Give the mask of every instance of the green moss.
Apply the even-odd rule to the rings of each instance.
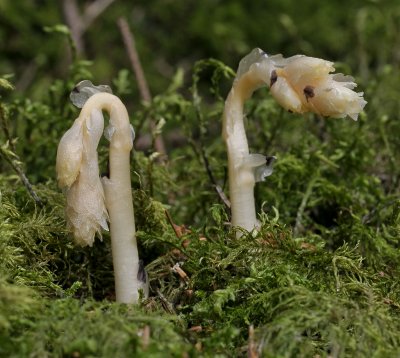
[[[47,356],[51,357],[72,356],[97,357],[121,357],[132,355],[143,357],[148,356],[161,356],[165,354],[169,356],[179,356],[185,352],[189,352],[191,348],[187,340],[182,337],[179,332],[184,327],[178,318],[163,314],[160,318],[160,312],[150,312],[137,307],[130,307],[116,304],[87,301],[83,304],[75,299],[59,299],[55,300],[42,302],[41,311],[37,311],[18,323],[18,327],[11,330],[8,342],[2,346],[3,352],[9,352],[11,357],[31,356],[36,357]],[[145,335],[145,329],[149,332],[151,338],[147,341]]]
[[[188,28],[201,36],[193,44],[194,51],[180,63],[191,70],[176,69],[173,79],[163,78],[153,86],[159,89],[152,102],[138,106],[132,75],[125,70],[115,71],[113,84],[130,108],[131,121],[139,139],[146,135],[149,118],[155,121],[167,144],[168,160],[161,161],[154,148],[154,132],[145,151],[135,150],[132,159],[132,185],[140,254],[150,278],[150,297],[134,307],[115,304],[110,241],[107,233],[90,248],[76,247],[63,219],[65,199],[55,183],[54,163],[58,140],[79,113],[68,101],[68,95],[76,82],[84,78],[100,78],[91,74],[91,62],[78,60],[56,77],[50,72],[44,76],[45,62],[54,63],[51,49],[37,58],[43,78],[27,93],[12,92],[11,76],[0,77],[1,158],[0,191],[0,357],[219,357],[248,356],[248,349],[264,357],[394,357],[400,355],[400,269],[400,204],[399,77],[396,36],[398,4],[353,3],[346,9],[334,2],[317,8],[318,15],[305,14],[311,3],[295,11],[290,1],[270,2],[276,13],[245,3],[248,14],[263,16],[263,23],[272,24],[268,33],[272,53],[276,47],[287,54],[301,52],[316,56],[323,53],[327,59],[349,59],[348,66],[337,65],[346,73],[360,74],[360,87],[369,103],[357,122],[339,119],[324,119],[311,115],[298,116],[282,111],[265,90],[258,90],[246,105],[246,125],[251,152],[278,156],[273,176],[256,186],[256,202],[262,229],[238,239],[229,224],[229,211],[215,188],[227,192],[226,153],[221,136],[221,116],[224,98],[232,82],[233,70],[218,60],[193,61],[205,49],[196,49],[203,40],[214,56],[235,64],[254,40],[266,41],[265,27],[256,21],[243,21],[232,37],[227,30],[233,20],[246,16],[240,1],[227,10],[228,19],[207,0]],[[191,14],[190,8],[169,2],[167,16],[147,10],[156,28],[170,17],[178,27],[174,6]],[[181,42],[162,46],[175,51],[166,55],[157,52],[157,66],[168,73],[166,58],[176,58],[184,50]],[[210,16],[216,19],[212,41],[203,33]],[[25,173],[40,201],[35,200],[20,172]],[[106,148],[100,149],[100,162],[106,167]],[[10,21],[20,22],[17,11],[10,11]],[[349,44],[349,32],[358,40],[356,46]],[[147,17],[136,25],[143,29],[149,24]],[[171,225],[176,224],[183,234],[178,236]],[[0,3],[0,7],[9,9],[11,2]],[[147,67],[152,63],[153,53],[145,61]],[[9,59],[0,61],[13,69]],[[345,42],[336,41],[344,33]]]

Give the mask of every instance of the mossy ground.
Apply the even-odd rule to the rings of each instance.
[[[29,94],[13,91],[9,76],[0,77],[0,169],[0,357],[289,357],[400,357],[400,149],[398,32],[400,11],[397,2],[352,2],[346,10],[334,2],[317,8],[318,17],[300,23],[301,14],[313,3],[306,0],[297,18],[289,2],[271,2],[288,37],[270,31],[271,46],[315,56],[340,58],[349,64],[338,63],[338,70],[355,75],[368,104],[357,122],[346,119],[324,119],[314,115],[299,116],[284,112],[264,89],[260,89],[246,105],[246,125],[251,152],[278,156],[273,175],[257,185],[255,192],[261,227],[258,233],[244,233],[240,239],[229,225],[229,211],[215,189],[216,184],[227,194],[226,155],[220,129],[223,102],[233,78],[234,70],[218,60],[192,61],[166,80],[155,83],[160,90],[151,103],[131,108],[134,85],[126,69],[114,74],[111,87],[129,107],[131,122],[145,148],[135,150],[132,156],[132,183],[140,256],[144,260],[150,281],[150,296],[134,307],[115,303],[110,241],[107,233],[90,248],[77,248],[65,226],[64,198],[55,181],[55,155],[58,141],[79,113],[68,101],[68,94],[79,80],[90,79],[97,83],[95,72],[99,65],[76,59],[60,79],[45,75]],[[224,60],[244,47],[241,29],[227,38],[221,35],[231,20],[214,11],[211,16],[219,17],[219,35],[206,43]],[[167,145],[168,159],[160,160],[153,147],[155,133],[148,134],[149,119],[155,120]],[[210,15],[210,0],[198,6],[207,16],[196,15],[192,25],[202,28]],[[22,181],[22,173],[26,174],[41,202],[36,202]],[[102,171],[107,167],[106,143],[99,152]],[[257,26],[247,32],[259,41],[266,36]],[[233,18],[243,16],[234,4],[226,9]],[[180,44],[162,49],[179,55]],[[358,45],[352,46],[348,32],[350,28]],[[17,21],[20,11],[11,12],[9,20]],[[310,34],[310,43],[295,34]],[[255,5],[248,9],[255,16],[259,9]],[[226,44],[231,50],[217,52]],[[162,26],[161,18],[151,26]],[[274,24],[272,9],[268,18]],[[55,56],[49,49],[48,58]]]
[[[258,233],[244,233],[240,240],[229,224],[229,213],[214,189],[214,184],[224,185],[226,165],[223,144],[212,122],[220,118],[223,101],[217,96],[212,107],[201,105],[198,85],[201,72],[207,67],[218,77],[209,83],[213,86],[231,80],[232,71],[217,61],[203,61],[194,67],[193,100],[187,99],[174,90],[156,97],[152,106],[133,114],[133,122],[143,121],[148,116],[174,118],[186,136],[183,144],[172,149],[166,162],[161,162],[151,153],[134,152],[132,162],[133,192],[141,257],[145,261],[150,281],[151,297],[132,307],[114,303],[112,268],[109,239],[107,235],[92,248],[77,248],[66,230],[63,210],[64,198],[54,181],[54,163],[48,162],[47,181],[33,186],[42,203],[36,203],[15,174],[10,170],[1,175],[0,240],[2,278],[0,292],[0,355],[5,356],[57,357],[178,356],[264,356],[268,357],[349,356],[395,356],[400,354],[399,263],[400,199],[397,194],[399,172],[395,153],[398,145],[395,120],[376,113],[373,103],[368,107],[374,118],[364,113],[358,122],[347,120],[325,120],[312,116],[298,118],[279,109],[265,93],[257,93],[247,107],[250,144],[278,157],[275,172],[265,183],[258,184],[256,192],[262,226]],[[32,119],[49,113],[51,103],[2,102],[3,125],[7,125],[19,113],[32,113]],[[11,144],[4,144],[2,153],[16,166],[24,167],[12,155]],[[28,166],[44,159],[29,155]],[[26,144],[16,142],[15,146],[27,151]],[[52,141],[41,139],[46,146],[55,145]],[[206,169],[212,172],[213,183]]]

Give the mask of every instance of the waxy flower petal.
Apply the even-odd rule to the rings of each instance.
[[[286,109],[297,113],[312,112],[325,116],[330,116],[335,118],[348,116],[355,120],[357,120],[359,114],[363,109],[367,102],[364,100],[362,92],[356,92],[352,90],[357,86],[352,77],[341,74],[331,74],[334,70],[333,63],[328,61],[316,58],[304,56],[294,56],[283,61],[280,57],[276,64],[277,67],[274,73],[274,80],[270,85],[271,93],[278,102]]]
[[[80,177],[66,193],[67,198],[66,215],[68,227],[73,233],[76,243],[82,246],[92,246],[96,232],[101,236],[101,229],[108,230],[107,222],[108,216],[104,200],[104,191],[99,177],[93,176],[88,167],[84,167],[81,172]]]
[[[57,163],[57,170],[59,185],[63,187],[67,187],[66,192],[67,203],[66,210],[66,217],[68,226],[73,233],[76,243],[82,246],[92,246],[96,232],[101,236],[101,229],[108,230],[107,222],[108,216],[105,204],[104,192],[99,175],[97,147],[103,132],[104,126],[104,119],[101,110],[93,110],[89,118],[85,118],[83,121],[76,121],[70,130],[68,130],[61,140],[58,150]]]
[[[352,90],[357,86],[352,77],[333,73],[335,69],[333,62],[317,58],[300,55],[285,58],[281,55],[268,56],[262,49],[255,49],[242,59],[239,65],[236,77],[236,81],[245,76],[249,86],[256,84],[255,88],[264,85],[268,85],[273,96],[282,107],[292,112],[298,113],[313,112],[323,116],[340,117],[348,116],[355,120],[366,104],[362,92],[356,92]]]
[[[285,78],[281,76],[277,76],[274,83],[271,85],[270,89],[271,93],[279,104],[284,108],[289,111],[297,113],[302,113],[306,111],[305,107],[304,107],[303,103],[296,92]]]
[[[79,123],[75,122],[71,128],[64,134],[60,141],[57,151],[56,167],[58,184],[62,188],[71,186],[79,174],[80,167],[81,167],[83,147],[83,138],[82,127]]]

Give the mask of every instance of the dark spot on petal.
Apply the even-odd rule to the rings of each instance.
[[[289,109],[288,111],[289,113],[293,113],[293,111]]]
[[[305,87],[303,91],[307,101],[308,101],[308,99],[313,97],[315,96],[314,89],[315,87],[309,85]]]
[[[272,85],[276,82],[278,77],[276,71],[277,70],[273,70],[271,73],[270,80],[270,87],[272,87]]]
[[[79,93],[79,88],[78,90],[77,86],[75,86],[72,91],[74,93]]]

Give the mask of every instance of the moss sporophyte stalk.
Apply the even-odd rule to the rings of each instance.
[[[275,157],[249,153],[249,149],[243,119],[243,109],[245,101],[249,98],[256,89],[265,86],[269,87],[271,93],[278,103],[288,111],[296,113],[313,112],[322,116],[341,118],[349,116],[355,121],[367,102],[363,98],[363,93],[357,93],[352,90],[357,86],[352,77],[341,74],[331,74],[334,70],[333,63],[321,59],[299,55],[285,58],[280,55],[270,56],[260,49],[256,48],[240,61],[236,76],[231,90],[226,100],[223,116],[223,136],[227,146],[229,173],[229,188],[232,217],[231,221],[232,225],[250,231],[258,227],[256,215],[254,196],[254,187],[256,182],[262,181],[272,173],[272,167]]]
[[[147,283],[142,281],[143,276],[139,268],[139,261],[136,238],[134,215],[131,190],[130,165],[130,153],[133,146],[134,133],[129,121],[127,110],[119,98],[109,93],[100,91],[86,81],[72,93],[72,100],[83,106],[81,113],[72,126],[63,136],[58,146],[56,167],[59,186],[64,189],[67,199],[66,214],[68,226],[73,233],[76,243],[82,246],[92,246],[96,232],[101,237],[101,230],[108,230],[107,220],[110,224],[116,295],[117,302],[134,303],[138,301],[139,295],[139,289],[145,289]],[[104,130],[104,121],[102,110],[107,111],[110,115],[110,125],[105,129],[106,136],[110,141],[109,160],[110,176],[100,179],[98,163],[97,147]]]

